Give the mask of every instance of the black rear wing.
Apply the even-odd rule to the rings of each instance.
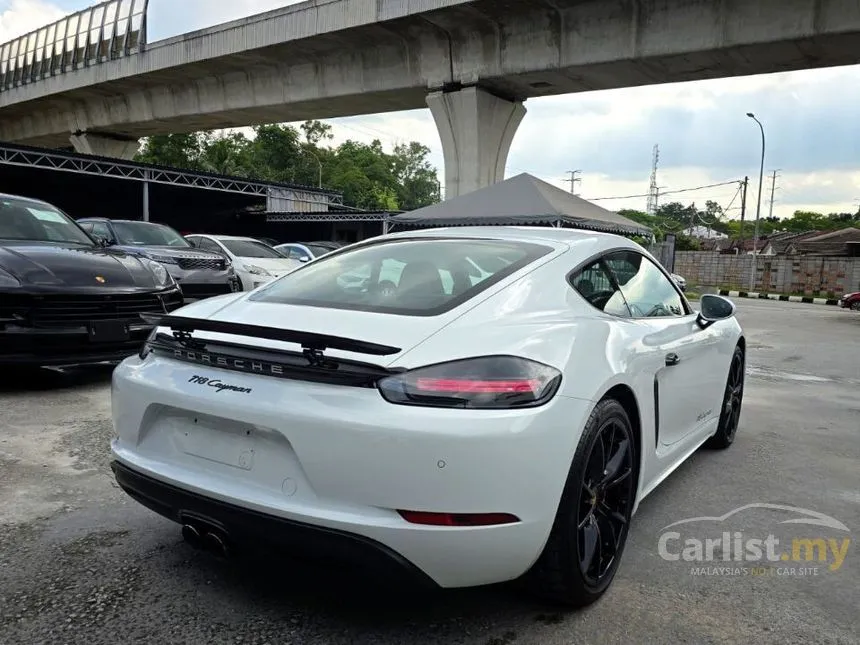
[[[331,335],[230,322],[169,315],[160,316],[156,315],[140,314],[148,324],[170,328],[177,335],[189,335],[195,331],[219,333],[300,344],[304,350],[321,351],[329,349],[379,356],[386,356],[399,353],[401,348]]]

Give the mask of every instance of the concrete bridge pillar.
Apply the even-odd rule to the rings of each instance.
[[[76,152],[84,154],[126,160],[132,160],[141,147],[138,140],[125,137],[99,133],[78,132],[70,136],[70,140]]]
[[[526,113],[526,109],[521,101],[508,101],[476,87],[468,87],[457,91],[447,92],[441,91],[428,94],[427,102],[436,123],[443,149],[445,169],[445,198],[450,199],[504,180],[506,163],[511,144],[518,127]]]

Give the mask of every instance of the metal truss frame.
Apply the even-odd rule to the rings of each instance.
[[[319,196],[324,194],[329,205],[342,205],[343,196],[336,192],[283,184],[267,183],[235,177],[214,175],[111,160],[101,157],[95,157],[38,149],[28,149],[0,144],[0,164],[36,168],[144,182],[187,187],[263,197],[268,197],[271,191],[291,191],[294,195],[293,199],[300,203],[319,204]]]
[[[387,221],[391,214],[387,212],[338,212],[316,213],[274,213],[270,212],[266,214],[266,222],[330,222]]]

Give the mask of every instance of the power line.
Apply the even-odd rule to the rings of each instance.
[[[688,188],[669,191],[661,191],[660,194],[661,197],[666,195],[683,193],[712,188],[734,184],[738,184],[738,180],[734,180],[724,182]],[[646,193],[644,194],[606,197],[592,198],[588,198],[588,201],[597,201],[608,200],[629,199],[643,197],[648,197],[651,193]]]

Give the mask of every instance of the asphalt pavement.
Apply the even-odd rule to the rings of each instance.
[[[109,371],[101,369],[31,375],[8,369],[0,378],[0,643],[189,643],[354,644],[475,643],[483,645],[650,643],[860,643],[860,554],[854,541],[860,521],[860,315],[832,307],[738,300],[739,316],[747,331],[749,353],[745,403],[737,443],[725,452],[699,451],[640,505],[615,584],[600,602],[583,611],[569,612],[535,603],[508,586],[425,594],[390,586],[369,574],[331,562],[284,557],[261,551],[224,563],[183,543],[178,527],[131,501],[116,487],[108,468],[108,446],[111,436]],[[835,571],[832,560],[767,564],[743,574],[745,563],[666,560],[657,548],[667,525],[689,518],[722,515],[751,504],[771,504],[823,514],[848,530],[784,521],[798,514],[753,506],[724,521],[720,529],[760,534],[771,530],[806,537],[821,536],[848,547]],[[695,524],[684,524],[686,535],[695,535]]]

